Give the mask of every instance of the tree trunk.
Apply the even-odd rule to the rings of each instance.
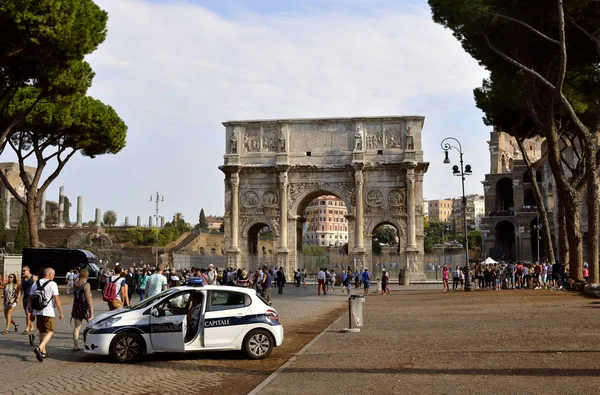
[[[588,282],[592,284],[600,284],[599,259],[599,247],[600,222],[598,204],[600,201],[600,186],[596,174],[596,148],[595,139],[592,139],[586,144],[589,149],[585,156],[588,163],[586,178],[587,194],[588,224],[587,241],[587,260],[589,272]]]
[[[583,251],[580,212],[581,202],[579,193],[564,193],[570,197],[566,199],[569,203],[564,205],[564,210],[565,216],[568,226],[567,233],[567,237],[569,244],[569,275],[570,279],[576,282],[583,282],[582,270],[583,264]]]
[[[530,175],[540,218],[543,226],[543,231],[546,248],[546,253],[548,261],[552,264],[555,262],[555,257],[551,234],[550,223],[548,219],[547,211],[539,185],[537,181],[537,168],[533,167],[529,158],[527,151],[524,147],[523,142],[521,138],[516,138],[520,150]]]
[[[558,220],[559,224],[558,229],[558,242],[559,258],[559,262],[564,265],[569,265],[569,243],[567,237],[568,230],[567,229],[567,223],[564,211],[563,201],[560,198],[558,206]]]
[[[37,186],[26,193],[27,202],[26,209],[26,213],[29,221],[29,225],[30,247],[35,248],[39,246],[38,228],[37,223],[38,225],[39,209],[40,204],[38,201],[37,190]]]

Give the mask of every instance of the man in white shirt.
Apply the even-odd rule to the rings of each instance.
[[[207,273],[208,279],[208,284],[211,285],[215,285],[217,282],[217,273],[215,269],[213,264],[209,264],[209,269]]]
[[[147,281],[146,288],[146,298],[152,297],[152,296],[157,294],[167,289],[167,278],[163,275],[164,267],[162,264],[158,264],[155,273],[150,276]]]
[[[318,287],[318,295],[322,294],[321,293],[321,289],[323,289],[323,292],[325,296],[327,292],[325,284],[326,276],[325,272],[323,268],[321,268],[321,270],[317,273]]]
[[[36,318],[36,326],[40,333],[40,345],[34,349],[37,360],[41,362],[48,356],[46,347],[52,336],[56,328],[54,307],[58,308],[59,312],[59,319],[63,320],[64,316],[61,302],[59,296],[58,288],[57,284],[53,281],[55,276],[55,271],[51,268],[44,269],[44,278],[40,279],[33,284],[30,292],[30,296],[28,305],[28,309]],[[32,297],[36,292],[38,287],[43,288],[44,300],[48,301],[47,306],[41,310],[34,310],[32,304]]]

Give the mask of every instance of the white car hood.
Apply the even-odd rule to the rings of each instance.
[[[121,309],[105,312],[99,315],[94,317],[89,323],[88,326],[91,326],[100,321],[105,319],[123,312],[128,311],[128,309],[122,308]]]

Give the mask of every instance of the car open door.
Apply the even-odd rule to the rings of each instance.
[[[152,347],[155,351],[163,351],[184,352],[184,329],[188,323],[186,317],[189,305],[190,296],[194,291],[187,291],[172,295],[153,307],[150,314],[150,335]]]

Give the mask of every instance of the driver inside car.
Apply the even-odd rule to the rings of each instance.
[[[186,332],[184,340],[186,343],[194,339],[197,333],[200,319],[202,312],[202,307],[203,295],[200,293],[195,293],[192,297],[188,307],[187,316],[187,325]]]

